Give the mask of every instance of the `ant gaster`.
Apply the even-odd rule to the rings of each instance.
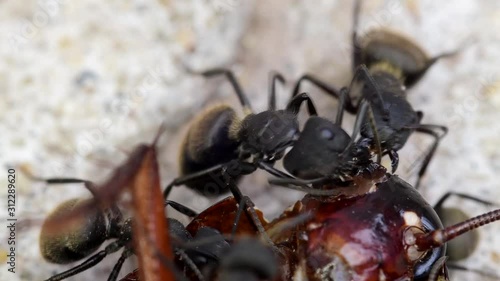
[[[132,218],[124,219],[116,204],[104,209],[94,208],[74,216],[64,227],[58,227],[54,228],[54,224],[63,221],[62,218],[84,206],[88,206],[92,199],[75,198],[66,201],[57,206],[44,221],[40,232],[39,243],[40,251],[44,259],[52,263],[63,264],[75,262],[87,257],[85,262],[70,269],[51,277],[46,281],[53,281],[62,280],[77,274],[94,266],[100,262],[108,255],[126,247],[118,262],[121,266],[115,266],[110,276],[117,275],[124,260],[133,253],[130,244],[132,237]],[[92,194],[96,187],[90,182],[78,179],[42,179],[33,177],[34,179],[50,183],[83,183]],[[112,239],[117,239],[102,250],[92,255],[105,241]]]

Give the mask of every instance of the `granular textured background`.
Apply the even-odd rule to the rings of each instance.
[[[284,107],[294,80],[307,71],[339,87],[350,82],[350,36],[352,16],[352,1],[251,1],[229,0],[197,1],[177,0],[139,1],[84,1],[42,0],[37,2],[15,1],[0,1],[0,194],[0,219],[6,225],[6,167],[24,165],[37,175],[48,177],[77,177],[100,182],[119,164],[138,143],[151,141],[161,122],[166,122],[167,132],[159,143],[162,182],[166,184],[176,176],[178,148],[190,120],[208,105],[226,102],[238,107],[237,99],[224,79],[206,80],[186,72],[186,66],[196,70],[225,66],[234,70],[255,109],[265,110],[267,99],[267,78],[270,70],[279,70],[290,82],[278,90],[279,105]],[[409,99],[416,109],[425,112],[423,123],[447,125],[450,131],[441,144],[422,184],[422,193],[432,204],[447,191],[458,191],[500,203],[500,151],[497,147],[500,141],[500,2],[487,0],[429,1],[377,1],[363,3],[359,33],[375,28],[389,28],[407,35],[432,54],[463,48],[458,55],[441,61],[432,67],[420,83],[409,91]],[[5,227],[0,225],[0,280],[43,280],[74,265],[53,265],[42,260],[37,246],[40,222],[52,208],[69,198],[89,195],[80,185],[50,186],[30,181],[17,169],[17,218],[25,222],[17,231],[16,275],[7,271],[5,256],[8,248]],[[267,174],[258,172],[242,181],[242,188],[270,218],[275,217],[302,194],[267,185]],[[500,223],[481,228],[479,245],[472,256],[460,264],[500,275]],[[400,175],[411,183],[415,181],[413,165],[428,147],[430,138],[414,136],[401,153]],[[118,256],[114,254],[97,266],[68,280],[105,280]],[[172,198],[200,211],[212,203],[183,188],[175,188]],[[313,87],[304,87],[313,97],[323,116],[335,117],[336,102]],[[471,215],[487,212],[489,208],[454,198],[447,206],[460,208]],[[454,272],[451,280],[489,280],[474,273]],[[136,266],[131,258],[123,270],[123,274]]]

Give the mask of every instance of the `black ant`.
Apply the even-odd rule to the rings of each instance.
[[[249,174],[259,168],[279,177],[291,177],[286,174],[272,167],[275,161],[280,159],[287,148],[293,145],[299,134],[299,128],[297,117],[301,104],[306,101],[310,115],[316,115],[316,110],[309,96],[304,93],[294,96],[284,110],[276,110],[275,84],[277,81],[284,82],[284,78],[277,73],[273,74],[270,80],[270,86],[268,110],[255,114],[252,110],[247,97],[243,92],[231,71],[224,69],[214,69],[200,73],[206,77],[224,75],[232,85],[246,115],[241,121],[232,107],[225,105],[213,107],[199,116],[192,124],[185,138],[180,150],[179,164],[181,176],[170,183],[165,190],[164,196],[167,197],[173,186],[184,185],[206,196],[216,196],[228,192],[230,187],[226,184],[228,179],[236,181],[243,175]]]
[[[124,261],[134,253],[132,242],[133,233],[132,224],[132,218],[125,219],[120,210],[114,203],[103,209],[96,208],[87,211],[76,217],[72,217],[67,226],[54,228],[54,222],[58,222],[68,214],[90,203],[96,196],[96,185],[89,181],[73,178],[55,178],[43,179],[29,175],[32,179],[52,184],[82,183],[94,196],[94,198],[78,198],[67,200],[56,207],[45,220],[41,228],[39,241],[40,251],[44,259],[52,263],[63,264],[75,262],[87,257],[84,262],[72,268],[48,278],[47,281],[58,281],[73,276],[94,266],[100,262],[108,255],[123,249],[122,254],[110,273],[108,280],[116,280]],[[188,216],[195,217],[198,213],[176,202],[167,200],[166,204]],[[105,241],[113,239],[117,239],[102,250],[92,255]],[[170,235],[176,236],[180,235],[175,228],[169,228]]]
[[[183,246],[181,259],[190,259],[195,263],[189,267],[191,269],[199,267],[199,271],[192,277],[187,271],[184,280],[195,280],[199,281],[212,280],[226,281],[237,280],[274,280],[278,273],[278,262],[273,252],[260,241],[254,238],[248,237],[242,238],[230,245],[222,234],[215,229],[207,227],[200,229],[199,237],[190,237],[186,236],[186,242]],[[121,281],[135,281],[140,280],[137,269],[124,277]],[[186,264],[186,260],[183,260],[182,264]],[[183,230],[179,229],[179,231],[185,231],[185,227]],[[181,225],[179,221],[174,221]]]
[[[193,219],[187,226],[174,219],[169,218],[169,229],[175,245],[174,251],[179,262],[180,270],[184,272],[186,279],[199,281],[210,280],[228,281],[233,280],[274,280],[280,271],[278,264],[280,257],[276,256],[270,247],[264,244],[262,240],[258,239],[259,231],[250,219],[244,216],[239,219],[239,211],[238,200],[233,197],[227,197],[198,214]],[[291,228],[312,215],[307,214],[298,218],[286,221],[274,228],[278,231]],[[138,271],[134,271],[121,280],[138,280]],[[259,211],[259,219],[265,227],[267,223]]]
[[[194,273],[194,280],[218,280],[222,281],[239,280],[273,280],[278,272],[277,260],[272,250],[260,241],[252,237],[239,238],[230,244],[227,240],[226,236],[222,234],[216,229],[209,227],[202,227],[196,230],[196,234],[193,237],[182,224],[176,220],[172,220],[169,225],[176,234],[176,237],[181,237],[184,243],[180,246],[180,252],[186,254],[179,257],[183,260],[183,264],[187,264],[184,260],[187,256],[187,260],[191,260],[195,266],[185,266],[187,270],[199,269],[199,271]],[[190,276],[186,271],[186,276]]]
[[[260,168],[280,178],[291,178],[291,176],[274,168],[274,162],[283,157],[286,149],[294,144],[299,134],[299,127],[297,115],[303,102],[307,103],[309,115],[317,115],[316,110],[312,101],[305,92],[292,98],[284,110],[276,110],[276,104],[275,85],[277,81],[284,82],[284,78],[276,73],[271,73],[268,110],[255,114],[252,110],[247,97],[240,88],[239,84],[231,71],[224,69],[214,69],[200,73],[206,77],[223,75],[229,80],[237,96],[246,115],[242,120],[238,118],[234,110],[227,105],[217,106],[200,115],[191,126],[180,149],[180,158],[179,163],[181,176],[175,179],[165,188],[164,197],[167,198],[172,188],[179,185],[185,185],[205,196],[215,196],[230,191],[238,201],[241,209],[251,215],[254,223],[264,236],[265,232],[256,215],[253,202],[247,196],[243,196],[235,183],[244,175],[249,174]],[[268,238],[268,244],[273,245]]]
[[[430,58],[417,44],[398,34],[384,30],[374,30],[360,38],[357,33],[361,3],[357,0],[354,9],[354,17],[352,36],[354,77],[351,83],[350,92],[355,94],[347,96],[344,109],[353,114],[357,113],[360,104],[354,104],[355,97],[361,97],[361,100],[369,100],[373,113],[373,121],[376,125],[377,131],[372,130],[370,126],[363,125],[361,129],[361,136],[372,141],[372,145],[378,145],[373,138],[378,137],[384,155],[389,155],[391,159],[392,172],[396,171],[399,161],[397,151],[403,147],[410,135],[414,131],[430,135],[434,138],[431,148],[425,157],[418,173],[418,179],[414,187],[418,188],[421,180],[436,150],[440,140],[446,135],[448,129],[444,126],[420,123],[424,114],[420,111],[415,111],[406,98],[406,90],[418,82],[432,65],[442,58],[455,55],[458,51],[441,54]],[[298,95],[302,81],[309,81],[337,99],[340,91],[311,75],[305,74],[299,79],[293,91],[292,96]],[[368,124],[367,119],[363,124]]]
[[[75,262],[82,259],[87,258],[84,262],[63,272],[50,277],[47,281],[55,281],[62,280],[80,273],[94,266],[100,262],[108,255],[123,249],[122,254],[111,271],[108,280],[112,281],[117,280],[118,275],[125,260],[135,253],[135,247],[132,243],[133,234],[137,231],[133,227],[133,218],[124,219],[120,210],[115,204],[106,204],[104,208],[87,208],[97,198],[101,195],[96,185],[89,181],[73,178],[51,178],[45,179],[33,176],[25,171],[31,179],[52,184],[81,183],[93,194],[95,198],[81,199],[73,199],[60,203],[45,220],[40,231],[40,248],[42,255],[47,261],[60,264]],[[244,244],[236,243],[234,248],[230,246],[223,236],[217,230],[201,226],[193,237],[180,222],[172,218],[168,218],[168,230],[174,255],[196,276],[197,280],[205,280],[204,276],[209,273],[202,274],[201,269],[210,268],[210,274],[239,274],[243,272],[250,277],[256,275],[260,277],[275,273],[277,267],[268,262],[256,267],[258,263],[248,264],[245,269],[237,265],[244,259],[237,257],[248,254],[241,252]],[[189,208],[174,201],[166,200],[164,204],[169,206],[189,217],[196,218],[200,215]],[[237,218],[241,211],[237,207],[233,212],[229,212],[227,199],[218,203],[218,212],[221,208],[227,215],[231,215]],[[254,245],[256,254],[266,256],[269,249],[263,245],[259,247]],[[102,250],[92,255],[105,241],[112,239],[117,239]],[[177,271],[173,271],[179,280],[187,280]],[[238,220],[239,222],[251,225],[251,220]],[[221,257],[222,252],[226,253],[233,258]],[[71,214],[78,210],[85,210],[85,212],[78,212]],[[232,205],[236,205],[236,201],[232,200]],[[64,228],[58,225],[64,222]]]
[[[207,280],[218,280],[222,281],[237,280],[287,280],[278,277],[289,271],[282,267],[288,253],[280,251],[287,249],[281,248],[277,252],[263,241],[263,235],[250,218],[244,216],[240,217],[241,213],[238,199],[233,197],[227,197],[201,212],[184,229],[181,224],[176,228],[184,230],[187,243],[184,246],[186,252],[193,247],[199,253],[204,253],[205,255],[198,266]],[[313,216],[313,212],[306,212],[291,219],[285,219],[274,225],[272,231],[267,234],[272,236],[295,227]],[[267,232],[268,223],[261,212],[259,212],[259,220]],[[190,278],[194,280],[201,280],[201,278]],[[188,238],[195,234],[193,239]],[[229,242],[230,247],[224,242]],[[198,260],[194,256],[192,260]]]

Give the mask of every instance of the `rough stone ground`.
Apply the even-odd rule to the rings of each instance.
[[[209,104],[227,102],[238,105],[226,82],[221,79],[206,81],[185,72],[183,64],[198,69],[226,66],[234,70],[256,109],[266,108],[268,70],[280,70],[291,82],[307,71],[337,85],[346,85],[350,78],[350,55],[351,1],[249,1],[227,0],[201,1],[87,1],[75,3],[61,0],[46,0],[37,2],[5,1],[0,4],[0,166],[0,187],[6,187],[6,165],[28,165],[34,173],[47,177],[68,176],[102,181],[136,144],[151,140],[161,122],[166,121],[168,131],[159,143],[162,179],[165,184],[176,175],[177,150],[189,120]],[[364,3],[361,21],[361,32],[377,27],[388,27],[408,35],[433,54],[451,50],[471,42],[458,56],[437,63],[419,84],[410,91],[409,98],[415,108],[424,110],[424,123],[444,124],[450,128],[423,182],[423,194],[433,203],[446,191],[458,191],[499,202],[500,138],[500,50],[500,3],[487,0],[429,1],[377,1]],[[53,265],[43,261],[38,251],[37,239],[40,222],[52,208],[68,198],[88,195],[79,185],[51,186],[31,182],[18,172],[16,213],[18,220],[32,218],[32,224],[17,230],[17,274],[8,273],[5,264],[7,231],[0,231],[0,280],[42,280],[73,265]],[[301,194],[267,186],[265,174],[258,173],[245,179],[243,189],[269,217],[276,216]],[[500,224],[482,228],[480,243],[473,255],[462,263],[470,267],[500,274]],[[427,147],[428,138],[413,137],[401,156],[400,174],[414,183],[410,166]],[[67,280],[104,280],[119,255],[113,255],[94,268]],[[201,210],[211,203],[182,188],[174,190],[173,198]],[[336,103],[313,88],[307,88],[325,116],[334,117]],[[488,211],[486,207],[456,199],[448,203],[473,215]],[[454,273],[453,280],[486,280],[475,273]],[[6,215],[6,188],[1,192],[0,215],[4,223]],[[285,104],[292,82],[279,91],[280,105]],[[135,267],[132,259],[123,272]]]

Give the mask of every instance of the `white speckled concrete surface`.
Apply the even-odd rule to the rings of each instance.
[[[225,101],[238,105],[229,88],[221,78],[208,81],[187,74],[182,65],[198,69],[227,66],[235,71],[256,109],[265,109],[268,70],[280,70],[291,82],[305,72],[312,73],[336,85],[346,85],[350,78],[350,48],[349,35],[352,17],[352,1],[250,1],[228,0],[198,1],[165,0],[155,1],[87,1],[75,3],[61,0],[45,0],[36,2],[0,1],[0,181],[0,216],[2,224],[6,224],[6,166],[25,164],[35,173],[46,177],[69,176],[98,181],[104,179],[137,143],[151,140],[161,122],[166,121],[168,131],[159,144],[162,179],[165,184],[176,175],[177,149],[185,131],[185,125],[204,105]],[[491,0],[423,1],[378,1],[365,1],[361,18],[361,32],[374,27],[387,27],[405,34],[417,41],[432,55],[464,46],[465,41],[473,43],[456,56],[437,63],[410,93],[409,98],[416,108],[425,112],[424,122],[446,125],[450,130],[439,149],[423,182],[423,194],[433,203],[447,190],[459,191],[500,203],[500,149],[500,67],[500,2]],[[40,224],[36,222],[17,231],[17,274],[7,272],[5,253],[7,249],[5,226],[0,227],[0,280],[41,280],[70,267],[45,263],[38,252],[37,239]],[[51,186],[31,182],[18,172],[16,214],[18,219],[41,219],[55,206],[66,199],[87,194],[79,185]],[[272,218],[301,195],[266,186],[266,177],[262,172],[244,179],[244,191]],[[480,229],[481,241],[474,255],[461,264],[500,275],[500,223]],[[398,173],[405,176],[418,154],[427,148],[428,138],[414,136],[401,154],[402,161]],[[94,268],[67,280],[105,280],[118,256],[113,255]],[[201,210],[210,203],[183,188],[175,189],[173,198]],[[335,102],[312,87],[308,89],[325,116],[334,117]],[[449,206],[459,207],[471,215],[487,212],[488,208],[458,199],[449,201]],[[489,280],[474,273],[453,273],[452,280]],[[290,83],[279,91],[280,105],[284,104],[290,90]],[[131,260],[123,272],[135,266]]]

